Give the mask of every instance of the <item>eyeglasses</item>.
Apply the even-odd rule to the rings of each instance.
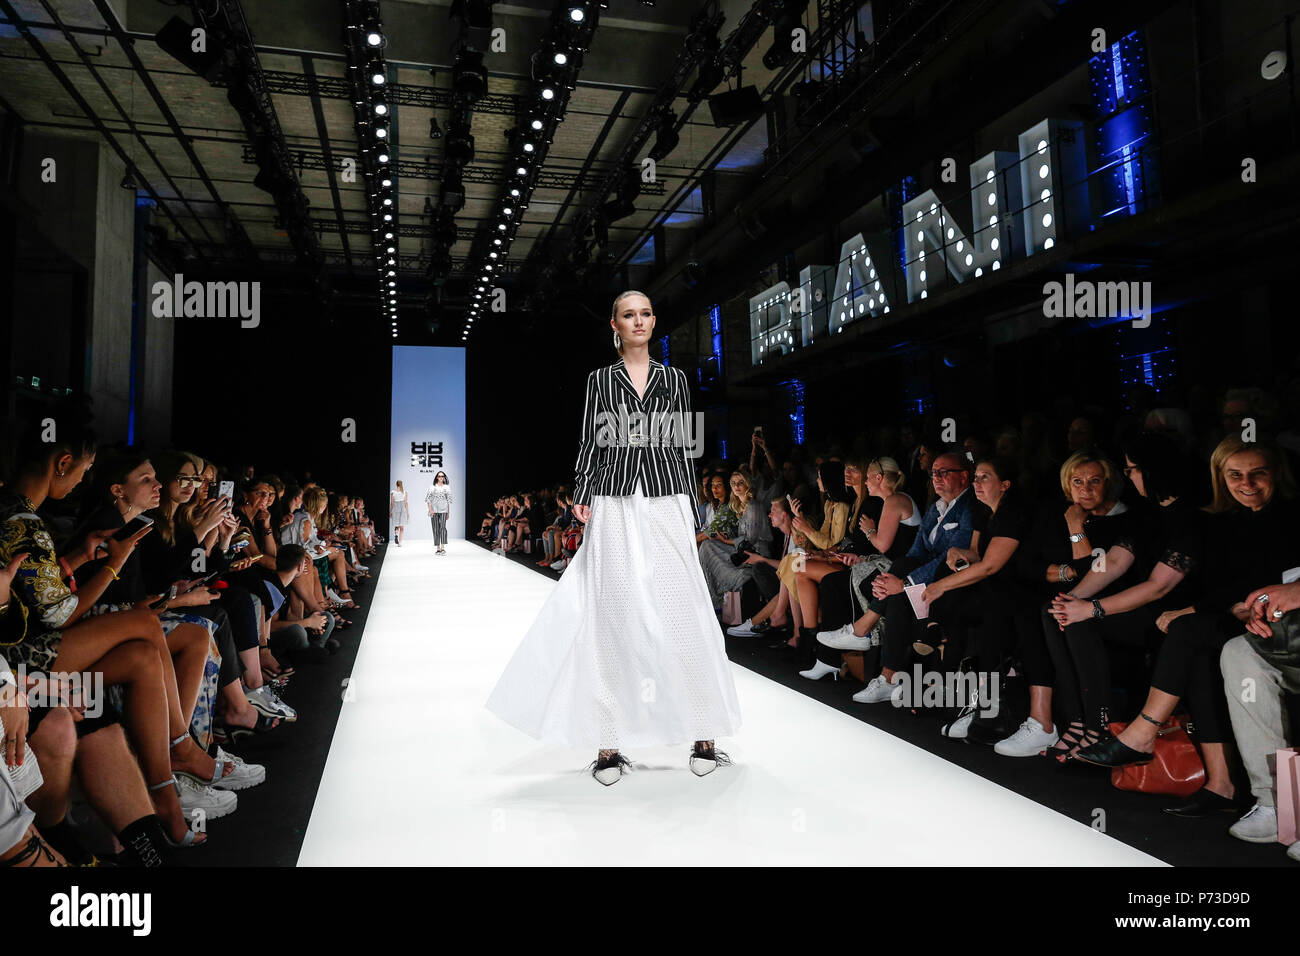
[[[189,485],[194,487],[198,487],[204,484],[204,480],[201,476],[181,475],[176,475],[173,480],[178,484],[182,486]]]
[[[965,469],[956,468],[950,469],[940,469],[931,470],[930,474],[933,479],[944,480],[947,476],[959,473],[964,473]]]

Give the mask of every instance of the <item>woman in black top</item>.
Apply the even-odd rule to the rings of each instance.
[[[976,462],[972,483],[976,497],[984,507],[973,511],[974,527],[970,549],[951,548],[945,561],[951,572],[930,583],[922,595],[934,617],[948,635],[959,635],[972,653],[981,684],[981,702],[967,702],[956,720],[941,729],[945,736],[965,738],[979,712],[997,689],[989,685],[990,679],[1000,679],[1004,660],[1015,654],[1030,685],[1030,717],[1015,734],[1015,740],[1048,746],[1056,734],[1051,715],[1052,666],[1039,624],[1037,596],[1019,578],[1014,557],[1029,534],[1032,521],[1017,485],[1018,472],[1012,459],[985,456]],[[981,718],[992,731],[995,714],[985,712]]]
[[[1107,591],[1121,590],[1131,584],[1139,536],[1133,513],[1117,500],[1120,489],[1113,464],[1089,452],[1077,452],[1063,464],[1060,473],[1061,489],[1071,503],[1058,518],[1046,512],[1037,522],[1032,549],[1023,568],[1030,585],[1057,594],[1095,568],[1098,572],[1113,569],[1105,586]],[[1041,611],[1041,622],[1054,670],[1053,698],[1069,725],[1047,756],[1063,761],[1081,747],[1099,741],[1105,734],[1109,684],[1096,675],[1109,673],[1104,645],[1091,634],[1080,635],[1077,642],[1067,642],[1065,631],[1049,613],[1050,603]]]
[[[1224,749],[1228,727],[1226,700],[1218,661],[1223,644],[1243,631],[1250,614],[1241,597],[1282,578],[1284,573],[1300,564],[1296,538],[1300,525],[1300,514],[1286,461],[1276,448],[1231,437],[1223,440],[1212,454],[1211,468],[1214,496],[1205,525],[1203,546],[1186,563],[1203,565],[1195,600],[1181,608],[1163,611],[1156,625],[1168,634],[1155,665],[1149,695],[1137,718],[1121,734],[1079,753],[1079,758],[1104,767],[1150,762],[1157,730],[1171,715],[1181,699],[1186,699],[1207,772],[1206,786],[1186,803],[1169,809],[1178,815],[1199,816],[1214,810],[1234,810],[1235,794]]]

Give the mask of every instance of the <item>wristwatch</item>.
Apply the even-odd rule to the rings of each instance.
[[[1077,533],[1072,533],[1068,536],[1071,543],[1080,543],[1086,536],[1086,532],[1081,531]]]
[[[1102,606],[1100,599],[1092,599],[1093,610],[1092,617],[1099,620],[1105,617],[1106,612]]]

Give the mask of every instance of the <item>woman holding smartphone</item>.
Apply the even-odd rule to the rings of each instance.
[[[685,373],[649,358],[655,319],[648,297],[628,290],[614,300],[610,322],[619,361],[590,373],[587,383],[574,501],[577,517],[589,526],[582,545],[516,651],[487,703],[489,710],[535,737],[565,745],[598,748],[592,774],[605,786],[616,782],[629,762],[620,748],[694,742],[688,765],[700,777],[730,758],[713,748],[715,737],[733,733],[741,723],[734,682],[692,535],[698,530],[691,439],[699,440]],[[607,423],[617,422],[612,440]]]

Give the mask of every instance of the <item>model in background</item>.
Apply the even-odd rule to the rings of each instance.
[[[688,763],[700,777],[730,760],[713,746],[715,736],[732,734],[741,724],[736,689],[694,541],[699,524],[690,438],[698,439],[685,373],[650,359],[648,348],[656,321],[647,296],[630,290],[614,299],[610,323],[620,360],[588,374],[574,497],[576,518],[588,524],[585,539],[513,656],[487,703],[492,712],[533,736],[566,746],[599,748],[592,775],[605,786],[617,781],[628,763],[619,748],[695,742]],[[609,421],[622,423],[610,436]]]
[[[445,472],[439,471],[435,476],[434,483],[426,494],[426,502],[431,520],[434,540],[437,549],[435,553],[446,554],[445,546],[447,541],[447,525],[452,499],[449,482]]]
[[[398,479],[396,483],[396,488],[390,492],[390,524],[394,530],[394,540],[397,546],[401,546],[405,522],[409,519],[409,511],[407,503],[407,497],[402,480]]]

